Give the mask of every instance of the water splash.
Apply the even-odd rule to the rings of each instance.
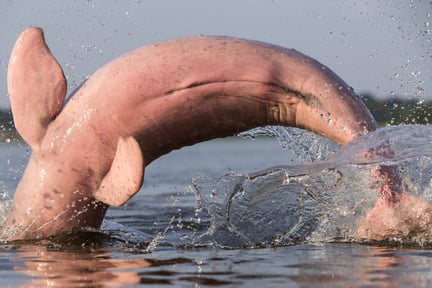
[[[282,149],[291,151],[297,158],[294,162],[302,163],[303,162],[310,162],[318,160],[324,160],[334,153],[338,148],[337,144],[329,139],[311,132],[301,129],[292,127],[274,126],[266,126],[264,127],[258,127],[238,134],[240,137],[254,139],[260,136],[268,136],[275,137],[279,142],[282,148]]]
[[[369,173],[368,168],[358,169],[346,166],[339,169],[323,170],[319,172],[306,172],[302,175],[289,176],[289,169],[280,168],[256,177],[252,177],[236,175],[228,175],[219,179],[200,178],[194,180],[194,187],[201,196],[201,205],[206,208],[213,219],[209,232],[217,244],[226,247],[251,247],[263,245],[287,245],[310,241],[328,241],[336,239],[350,240],[355,238],[357,227],[357,218],[366,215],[366,211],[372,208],[375,202],[379,191],[371,189],[366,196],[363,188],[371,185],[365,175]]]
[[[8,192],[4,190],[3,189],[0,193],[0,229],[2,228],[6,220],[6,217],[9,210],[11,206],[12,202],[12,200],[11,200]]]
[[[403,192],[432,203],[432,126],[410,125],[384,128],[353,141],[336,152],[329,160],[312,163],[274,167],[251,175],[241,174],[230,174],[217,179],[202,177],[194,179],[193,186],[199,199],[199,205],[208,211],[212,219],[211,226],[205,237],[224,247],[254,247],[264,245],[282,245],[321,241],[356,241],[359,224],[376,203],[383,182],[372,173],[381,167],[391,166],[402,182],[401,188]],[[414,241],[418,244],[432,243],[427,234],[398,240],[405,244]]]

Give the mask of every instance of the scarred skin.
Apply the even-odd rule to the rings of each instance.
[[[99,227],[108,205],[122,205],[140,189],[143,179],[144,167],[159,157],[175,149],[217,137],[225,137],[257,126],[276,125],[301,127],[323,135],[341,144],[376,128],[375,120],[351,88],[329,69],[318,62],[294,50],[263,43],[227,37],[198,36],[168,41],[144,47],[119,57],[94,73],[63,108],[66,91],[66,82],[60,66],[45,44],[42,30],[31,26],[19,36],[12,52],[8,70],[8,88],[16,129],[32,149],[31,157],[15,193],[12,206],[1,233],[1,239],[9,240],[42,238],[84,227]]]

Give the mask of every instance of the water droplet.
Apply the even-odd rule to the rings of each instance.
[[[417,92],[417,94],[424,94],[424,90],[425,92],[424,88],[423,88],[419,86],[417,88],[416,86]]]

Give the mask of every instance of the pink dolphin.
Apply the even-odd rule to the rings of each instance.
[[[218,137],[225,137],[257,126],[272,125],[296,126],[313,131],[343,144],[358,136],[376,128],[375,120],[353,90],[328,68],[316,61],[294,50],[258,42],[226,37],[199,36],[168,41],[144,47],[119,57],[95,72],[63,108],[66,91],[66,82],[61,68],[45,43],[42,30],[31,26],[19,36],[13,49],[8,68],[8,88],[15,124],[19,133],[32,149],[31,157],[15,193],[12,206],[1,233],[1,238],[8,240],[43,238],[82,227],[99,227],[108,205],[122,205],[138,191],[142,184],[145,166],[162,155],[184,146]]]

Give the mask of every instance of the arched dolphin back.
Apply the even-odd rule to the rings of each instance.
[[[108,205],[122,205],[141,188],[144,167],[162,155],[184,146],[218,137],[223,137],[258,126],[273,125],[295,126],[311,130],[343,144],[358,136],[376,128],[375,120],[351,88],[335,74],[317,61],[294,50],[259,42],[227,37],[200,36],[177,39],[143,47],[119,57],[96,71],[63,107],[66,90],[66,82],[60,66],[46,45],[41,29],[32,27],[21,33],[12,52],[8,75],[8,84],[14,118],[18,131],[34,151],[15,193],[12,208],[1,233],[3,239],[18,239],[41,238],[83,227],[99,227]]]

